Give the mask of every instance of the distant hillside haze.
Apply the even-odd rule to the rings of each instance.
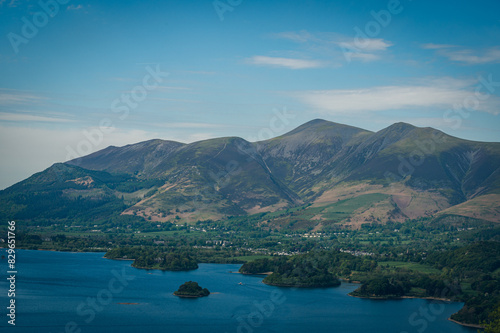
[[[496,222],[500,222],[500,143],[473,142],[450,136],[431,128],[420,128],[404,123],[397,123],[377,132],[317,119],[306,123],[283,135],[265,141],[249,142],[239,137],[228,137],[206,140],[188,144],[157,139],[121,147],[111,147],[65,163],[58,163],[0,192],[0,215],[4,218],[48,221],[69,220],[84,216],[98,220],[119,216],[134,216],[157,222],[195,222],[199,220],[220,220],[233,216],[282,211],[289,219],[281,217],[266,222],[278,229],[293,221],[293,208],[298,207],[306,218],[301,223],[317,230],[333,222],[357,229],[363,223],[379,223],[442,215],[458,215]]]

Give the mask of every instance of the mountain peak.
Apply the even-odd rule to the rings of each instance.
[[[284,134],[280,137],[292,136],[296,135],[300,133],[309,133],[317,135],[321,133],[328,133],[332,134],[335,133],[338,135],[343,136],[347,132],[351,133],[356,132],[367,132],[366,130],[359,128],[351,126],[333,122],[320,119],[314,119],[301,125],[291,131]]]
[[[318,118],[311,120],[303,124],[302,126],[307,125],[311,125],[311,126],[323,124],[327,124],[329,123],[331,124],[335,122],[333,122]]]
[[[403,122],[398,122],[396,123],[395,123],[386,128],[394,131],[399,131],[397,132],[412,130],[417,128],[417,127],[411,124]]]
[[[254,143],[235,137],[223,137],[186,144],[170,141],[152,140],[121,147],[110,147],[64,164],[55,164],[50,168],[0,192],[0,218],[64,221],[72,219],[108,221],[125,217],[125,221],[145,219],[154,222],[178,222],[202,220],[220,220],[228,217],[284,210],[304,204],[315,204],[303,221],[280,213],[269,228],[288,226],[296,228],[319,228],[337,223],[358,227],[363,223],[395,221],[428,216],[441,212],[450,213],[451,206],[478,199],[484,209],[478,209],[476,201],[453,209],[461,215],[498,222],[496,210],[500,190],[500,143],[480,143],[465,141],[447,136],[445,144],[426,140],[439,131],[399,122],[375,133],[358,128],[319,119],[314,119],[279,137]],[[356,200],[352,212],[345,212],[343,200]]]

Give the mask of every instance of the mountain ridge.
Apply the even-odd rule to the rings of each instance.
[[[109,217],[130,216],[161,222],[225,219],[231,216],[283,211],[285,218],[268,221],[271,226],[281,228],[293,223],[293,213],[289,215],[289,210],[306,205],[305,211],[312,214],[301,223],[316,229],[336,224],[357,228],[364,223],[402,221],[413,218],[436,216],[445,211],[460,215],[470,215],[464,207],[480,207],[474,213],[476,218],[499,222],[498,204],[494,202],[500,195],[500,143],[486,143],[459,139],[429,127],[423,128],[400,122],[376,132],[319,119],[314,119],[280,136],[262,141],[250,142],[238,137],[223,137],[189,143],[155,139],[119,147],[111,146],[83,157],[53,166],[0,192],[0,216],[21,217],[34,220],[42,218],[51,220],[75,218],[54,206],[42,213],[40,205],[50,199],[68,206],[76,205],[77,200],[106,214],[106,208]],[[357,206],[341,210],[341,202],[358,202]],[[38,215],[28,211],[34,206]],[[27,198],[21,194],[26,191],[31,191]]]

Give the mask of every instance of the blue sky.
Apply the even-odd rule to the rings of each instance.
[[[136,1],[0,0],[0,188],[5,188],[56,162],[114,145],[119,146],[154,138],[188,142],[223,136],[238,136],[254,141],[282,134],[312,119],[319,118],[376,131],[400,121],[437,128],[449,134],[470,140],[499,141],[500,83],[500,3],[496,1],[460,1],[448,2],[426,1],[272,1],[248,0]]]

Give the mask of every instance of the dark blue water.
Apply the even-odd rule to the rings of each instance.
[[[129,261],[115,261],[104,259],[102,253],[68,253],[33,251],[17,251],[16,305],[16,327],[7,324],[6,308],[8,304],[6,275],[7,269],[6,259],[1,261],[0,300],[1,311],[0,332],[121,332],[246,332],[400,332],[476,332],[446,320],[450,315],[460,309],[462,304],[412,299],[385,301],[366,300],[347,296],[358,285],[346,284],[336,288],[316,289],[294,289],[273,287],[262,284],[262,278],[231,273],[237,271],[240,265],[201,264],[198,270],[187,272],[168,272],[140,270],[132,268]],[[209,297],[194,299],[182,299],[171,295],[181,284],[191,279],[212,292]]]

